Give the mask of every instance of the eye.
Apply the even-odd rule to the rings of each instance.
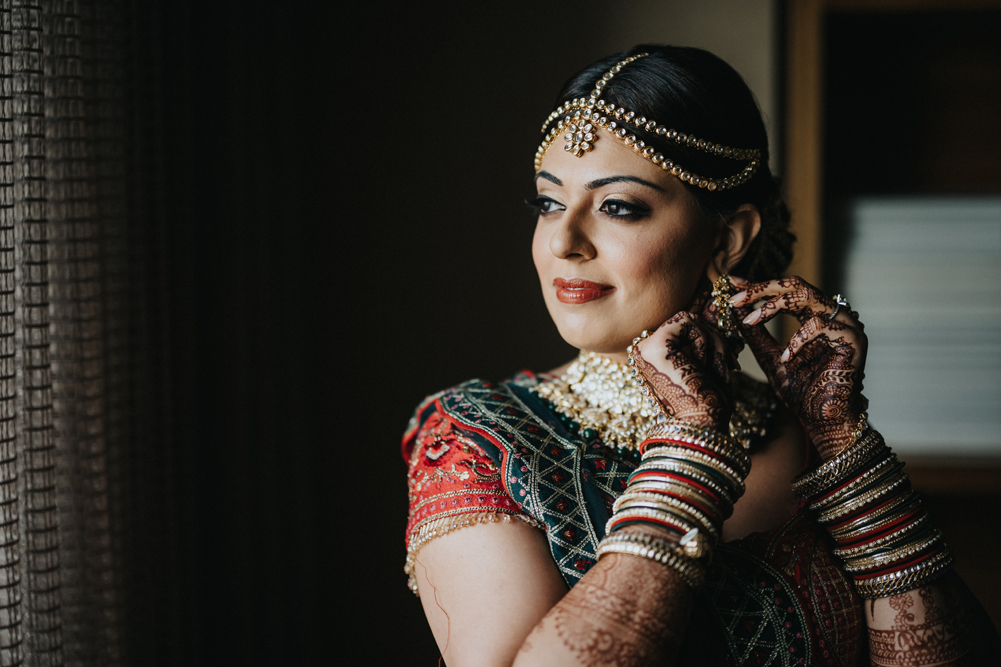
[[[533,199],[526,200],[526,203],[536,214],[543,215],[559,210],[565,210],[565,206],[555,200],[543,195],[539,195]]]
[[[603,202],[599,210],[611,217],[622,219],[635,220],[644,217],[650,213],[650,208],[644,205],[615,199],[608,199]]]

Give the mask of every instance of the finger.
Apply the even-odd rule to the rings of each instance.
[[[732,296],[730,300],[736,307],[755,303],[759,301],[802,289],[809,289],[821,294],[820,290],[798,276],[750,284],[742,291]]]
[[[741,336],[752,352],[759,365],[770,379],[774,379],[776,367],[784,348],[771,334],[764,325],[740,325]]]
[[[850,305],[847,304],[840,307],[835,315],[832,319],[852,327],[859,329],[860,331],[864,331],[864,325],[861,321],[858,312],[852,309]]]
[[[686,317],[681,319],[677,328],[666,332],[667,336],[665,341],[668,352],[668,358],[675,358],[678,365],[684,364],[683,360],[689,353],[702,365],[706,365],[708,357],[711,353],[711,346],[702,327],[698,325],[696,319],[686,312]]]
[[[756,309],[750,312],[744,320],[745,324],[757,325],[767,322],[782,312],[798,317],[801,323],[810,317],[817,316],[830,316],[834,314],[837,306],[824,295],[810,288],[805,287],[773,297]]]
[[[783,363],[793,359],[810,341],[821,340],[850,360],[853,366],[858,366],[864,346],[864,334],[853,328],[841,322],[820,317],[814,317],[809,319],[799,331],[794,335],[786,349],[778,359]]]
[[[651,354],[650,358],[671,358],[682,352],[686,348],[691,348],[694,355],[704,354],[704,345],[698,346],[699,336],[697,331],[693,334],[695,321],[689,312],[680,311],[673,316],[669,318],[649,337],[638,344],[637,351],[641,354],[645,350]],[[667,350],[666,356],[662,350]]]
[[[719,332],[707,326],[699,328],[703,328],[703,335],[710,341],[711,347],[711,364],[707,364],[717,376],[722,378],[728,383],[730,379],[729,371],[732,366],[730,359],[732,356],[729,352],[725,341]]]

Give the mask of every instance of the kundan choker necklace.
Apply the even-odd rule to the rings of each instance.
[[[541,381],[532,390],[550,403],[566,428],[575,435],[579,434],[586,444],[601,443],[623,454],[638,454],[640,445],[649,429],[657,423],[658,415],[640,384],[633,376],[629,367],[595,353],[581,350],[578,357],[561,377]],[[738,372],[731,375],[734,387],[735,401],[728,432],[748,449],[763,440],[778,403],[768,384],[754,380]]]
[[[582,350],[578,357],[561,377],[540,382],[533,390],[552,404],[555,411],[565,417],[565,424],[571,432],[579,432],[585,443],[600,442],[623,453],[628,450],[637,451],[645,433],[654,424],[657,414],[649,405],[649,400],[627,366],[595,353]]]

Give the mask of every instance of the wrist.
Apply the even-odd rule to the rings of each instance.
[[[849,415],[848,419],[835,422],[814,422],[805,425],[806,430],[812,444],[824,461],[831,460],[847,448],[861,439],[869,429],[867,413],[863,411]]]

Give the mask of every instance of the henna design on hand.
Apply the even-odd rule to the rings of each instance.
[[[866,339],[861,326],[849,312],[840,312],[833,320],[827,317],[836,311],[832,301],[802,279],[794,277],[749,286],[735,304],[745,315],[757,301],[768,299],[742,328],[744,337],[781,400],[801,420],[820,456],[826,460],[834,456],[849,444],[865,404],[861,391],[866,350]],[[802,326],[785,349],[762,326],[782,311],[797,317]]]
[[[644,376],[668,414],[682,421],[712,428],[723,428],[729,423],[733,402],[732,388],[729,384],[729,358],[722,338],[701,328],[696,318],[682,311],[666,321],[655,336],[663,345],[661,369],[646,360],[640,350],[636,350],[634,357],[637,368]]]

